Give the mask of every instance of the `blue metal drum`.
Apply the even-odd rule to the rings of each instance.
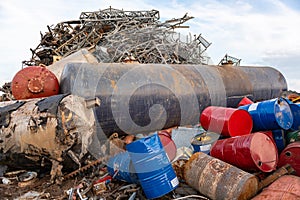
[[[277,147],[279,155],[281,153],[286,146],[285,133],[285,131],[281,129],[277,130],[273,130],[272,132],[273,138]]]
[[[298,104],[293,103],[289,101],[288,102],[289,104],[292,112],[293,118],[293,123],[291,129],[291,130],[296,131],[296,130],[300,130],[300,105]]]
[[[160,140],[158,135],[154,133],[154,135],[135,141],[127,145],[126,148],[128,151],[132,161],[140,183],[145,194],[148,199],[158,198],[168,193],[173,190],[178,186],[179,182],[170,162]]]
[[[274,99],[273,99],[256,103],[239,107],[239,109],[243,109],[248,111],[250,114],[253,120],[253,127],[252,132],[264,131],[269,130],[273,130],[282,129],[287,130],[291,128],[293,124],[293,117],[292,112],[290,106],[287,101],[283,98],[276,98]]]
[[[193,147],[194,151],[194,153],[198,152],[202,152],[209,155],[212,144],[219,139],[220,136],[221,135],[213,132],[205,132],[195,136],[192,140],[191,143]]]
[[[107,167],[108,173],[115,179],[121,180],[130,183],[138,183],[138,179],[134,169],[128,152],[127,151],[118,154],[108,160]]]

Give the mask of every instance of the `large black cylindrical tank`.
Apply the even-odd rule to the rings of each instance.
[[[200,113],[209,105],[219,106],[236,107],[241,99],[245,96],[249,97],[254,101],[270,99],[280,96],[281,92],[287,90],[287,84],[283,75],[275,69],[270,67],[230,66],[185,65],[143,64],[101,63],[96,64],[82,63],[69,63],[65,67],[61,77],[61,92],[74,94],[86,97],[99,97],[101,100],[101,105],[95,109],[95,114],[97,119],[99,131],[109,135],[114,132],[123,133],[130,133],[134,134],[153,131],[180,125],[193,125],[199,123],[199,119]]]

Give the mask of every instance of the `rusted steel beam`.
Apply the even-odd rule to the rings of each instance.
[[[187,27],[180,25],[193,18],[186,14],[181,18],[168,20],[163,23],[159,22],[159,11],[154,10],[146,11],[126,11],[111,8],[93,12],[82,12],[79,20],[75,20],[58,23],[56,26],[47,26],[48,30],[45,34],[41,34],[41,42],[32,52],[32,57],[30,61],[24,61],[23,64],[30,65],[40,65],[38,64],[51,65],[54,61],[53,56],[58,56],[65,57],[85,47],[90,48],[99,45],[99,49],[106,48],[113,48],[116,55],[110,55],[110,60],[102,59],[101,54],[106,52],[98,52],[99,56],[99,62],[123,62],[124,58],[129,54],[134,54],[140,63],[198,63],[203,61],[204,57],[202,54],[207,48],[204,43],[199,40],[199,37],[187,42],[180,42],[179,34],[174,34],[174,28]],[[203,42],[207,40],[201,37]],[[153,47],[147,48],[149,44]],[[153,55],[148,58],[149,54]]]

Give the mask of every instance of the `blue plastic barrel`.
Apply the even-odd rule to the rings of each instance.
[[[285,132],[284,130],[280,129],[278,130],[273,130],[272,132],[273,138],[275,142],[277,149],[278,149],[278,153],[281,153],[284,148],[286,147]]]
[[[134,169],[128,152],[127,151],[118,154],[108,160],[107,167],[108,173],[115,179],[121,180],[130,183],[138,183],[138,179]]]
[[[293,123],[291,127],[291,130],[296,131],[296,130],[300,130],[300,105],[294,103],[290,101],[288,101],[289,104],[292,112],[293,118]]]
[[[290,106],[289,105],[287,101],[283,98],[277,98],[269,100],[251,104],[250,105],[240,106],[239,109],[243,109],[248,111],[250,114],[252,118],[253,122],[253,127],[252,132],[264,131],[269,130],[273,130],[282,129],[286,130],[290,129],[293,123],[293,117]]]
[[[172,191],[178,186],[179,182],[170,162],[160,140],[158,135],[154,133],[154,135],[140,139],[131,143],[126,146],[132,161],[140,183],[145,194],[148,199],[158,198]]]

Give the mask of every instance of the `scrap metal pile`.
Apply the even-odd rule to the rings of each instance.
[[[49,65],[63,57],[65,57],[83,48],[96,48],[95,55],[99,60],[99,62],[122,62],[126,59],[131,58],[141,63],[174,63],[183,64],[187,63],[194,64],[207,64],[209,58],[203,54],[204,52],[211,44],[200,35],[191,36],[182,41],[179,33],[174,32],[174,28],[188,28],[181,25],[194,17],[185,15],[181,18],[173,19],[162,22],[159,21],[159,11],[155,10],[145,11],[126,11],[110,8],[106,9],[93,12],[82,12],[78,20],[67,21],[59,23],[54,26],[47,26],[49,31],[41,35],[41,42],[35,49],[31,49],[32,53],[32,57],[30,61],[24,61],[23,64],[28,65],[41,65],[39,64]]]
[[[23,62],[27,67],[17,73],[11,83],[4,85],[2,91],[8,94],[0,105],[0,189],[2,198],[25,199],[66,199],[70,200],[83,199],[128,199],[132,200],[155,199],[243,199],[273,197],[300,198],[300,170],[299,165],[300,139],[300,112],[299,95],[288,98],[279,97],[287,88],[286,80],[280,72],[270,67],[239,66],[240,60],[226,55],[220,65],[206,65],[209,58],[203,54],[210,45],[201,35],[188,37],[184,43],[179,33],[174,32],[175,28],[185,28],[182,24],[193,18],[186,15],[160,23],[159,11],[126,11],[110,8],[94,12],[82,12],[79,19],[60,23],[55,26],[48,26],[48,32],[41,35],[41,43],[32,52],[32,60]],[[287,189],[278,187],[283,182]]]

